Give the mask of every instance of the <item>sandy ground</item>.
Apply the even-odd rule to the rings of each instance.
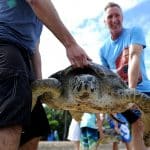
[[[40,142],[38,149],[39,150],[75,150],[75,146],[73,142]],[[109,144],[105,144],[99,145],[98,150],[110,150],[112,149],[112,145],[111,143]],[[124,144],[119,144],[119,150],[126,150]]]

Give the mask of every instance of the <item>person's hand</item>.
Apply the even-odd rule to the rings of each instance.
[[[66,49],[67,51],[67,56],[70,62],[73,67],[79,67],[83,68],[84,66],[88,66],[91,61],[91,60],[90,58],[80,46],[76,44],[72,45]]]
[[[138,136],[143,137],[144,129],[144,124],[141,118],[140,117],[137,121],[132,124],[132,133],[134,136],[135,137],[140,137]]]

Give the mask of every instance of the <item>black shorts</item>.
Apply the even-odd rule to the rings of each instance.
[[[32,95],[30,83],[30,73],[29,75],[30,66],[26,64],[29,61],[26,56],[23,56],[23,49],[21,49],[15,45],[12,44],[7,42],[1,41],[0,42],[0,127],[4,127],[13,125],[17,125],[26,126],[29,122],[31,111]]]
[[[32,137],[43,136],[49,133],[51,131],[50,130],[47,118],[42,106],[42,105],[39,101],[35,106],[31,114],[32,96],[31,83],[33,79],[33,75],[28,54],[27,54],[26,50],[19,46],[6,41],[1,41],[0,39],[0,128],[15,125],[20,125],[23,127],[23,131],[24,131],[21,138],[21,144],[23,144],[32,138]]]
[[[42,137],[48,136],[48,135],[50,132],[50,125],[49,125],[47,117],[44,109],[41,102],[39,101],[41,100],[38,100],[33,110],[32,111],[31,117],[31,121],[30,125],[25,128],[22,133],[21,138],[20,145],[22,145],[29,141],[31,139],[35,137],[37,137],[44,136]]]

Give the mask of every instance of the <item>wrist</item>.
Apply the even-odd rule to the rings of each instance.
[[[70,38],[70,39],[65,40],[65,42],[63,42],[64,47],[68,50],[69,48],[75,46],[77,44],[74,38]]]

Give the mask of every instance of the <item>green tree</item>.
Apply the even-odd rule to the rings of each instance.
[[[66,140],[68,133],[68,129],[70,124],[71,118],[71,116],[69,112],[68,111],[60,110],[53,109],[49,107],[47,106],[49,105],[43,104],[45,111],[46,112],[49,123],[50,126],[52,131],[56,130],[58,131],[59,139],[60,140]]]

